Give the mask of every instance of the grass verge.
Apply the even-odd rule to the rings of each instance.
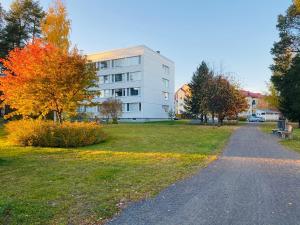
[[[293,132],[293,139],[284,139],[280,140],[280,143],[288,148],[298,152],[300,153],[300,130],[298,127],[297,129],[297,124],[293,124],[294,129]],[[261,130],[267,133],[271,133],[272,129],[275,129],[276,127],[276,123],[265,123],[261,125]]]
[[[236,127],[232,126],[216,127],[210,127],[181,124],[157,123],[153,124],[129,124],[109,125],[103,126],[108,138],[104,143],[77,149],[71,148],[67,149],[49,148],[18,147],[7,144],[4,132],[0,128],[0,224],[93,224],[100,223],[111,217],[130,201],[136,201],[146,197],[150,197],[169,185],[194,173],[200,168],[205,166],[214,159],[225,144],[233,131]]]

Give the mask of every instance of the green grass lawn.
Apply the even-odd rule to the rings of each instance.
[[[280,143],[285,146],[300,153],[300,130],[298,127],[297,129],[297,124],[293,124],[294,129],[293,134],[293,139],[289,140],[289,139],[280,140]],[[271,133],[272,129],[275,129],[276,127],[276,123],[263,123],[261,127],[262,130],[267,133]]]
[[[164,188],[178,180],[188,176],[215,159],[220,150],[224,145],[236,127],[232,126],[216,127],[209,127],[190,125],[180,122],[163,123],[105,125],[104,129],[108,136],[107,141],[98,145],[75,149],[19,147],[12,146],[6,142],[4,131],[0,128],[0,224],[93,224],[102,222],[111,217],[129,202],[152,196]]]

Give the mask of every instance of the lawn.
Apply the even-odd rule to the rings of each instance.
[[[236,126],[212,127],[189,125],[182,122],[165,123],[105,125],[104,129],[108,137],[107,141],[98,145],[75,149],[71,149],[20,147],[12,146],[6,142],[5,136],[2,127],[0,131],[0,224],[91,224],[100,223],[111,217],[129,202],[150,197],[169,185],[194,173],[200,168],[214,160]]]
[[[300,153],[300,130],[298,127],[297,129],[297,124],[293,124],[294,129],[293,134],[293,139],[289,140],[290,139],[280,140],[280,143],[288,148],[296,151]],[[267,133],[271,133],[272,129],[275,129],[276,127],[276,123],[264,123],[261,127],[262,130]]]

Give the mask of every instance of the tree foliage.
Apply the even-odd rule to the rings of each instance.
[[[44,16],[44,12],[38,1],[30,0],[15,0],[11,5],[9,11],[4,14],[4,22],[1,24],[4,26],[1,32],[0,39],[0,47],[1,49],[0,54],[0,58],[5,58],[9,51],[15,48],[19,48],[23,47],[28,43],[35,39],[40,37],[41,32],[40,27],[41,20]]]
[[[84,101],[91,102],[93,97],[99,93],[93,90],[97,81],[96,71],[94,67],[87,63],[86,57],[80,55],[76,49],[73,50],[69,53],[63,52],[51,44],[45,43],[40,40],[35,40],[32,44],[28,44],[23,49],[17,48],[9,53],[8,58],[2,61],[5,68],[5,77],[0,78],[0,89],[3,93],[2,98],[5,104],[10,105],[15,111],[8,116],[21,115],[24,117],[38,117],[42,118],[52,111],[56,112],[59,122],[62,122],[64,113],[71,114],[75,112],[79,104]]]
[[[186,98],[185,101],[185,108],[189,114],[193,116],[194,117],[199,117],[199,115],[202,122],[204,120],[203,119],[207,117],[208,111],[208,100],[209,96],[208,89],[208,84],[211,79],[212,79],[213,75],[213,74],[210,70],[207,65],[203,60],[200,65],[196,70],[193,75],[192,80],[189,84],[191,95]]]
[[[70,44],[69,37],[71,29],[71,23],[69,19],[67,17],[67,12],[66,8],[62,2],[61,0],[56,0],[53,6],[50,7],[45,18],[43,20],[41,25],[44,38],[47,42],[51,43],[58,48],[62,49],[64,51],[68,51]]]
[[[299,126],[300,124],[300,73],[299,75],[300,67],[300,57],[298,54],[293,60],[291,66],[291,67],[288,71],[284,76],[274,76],[272,80],[275,84],[281,84],[277,86],[280,87],[280,95],[279,108],[282,113],[288,118],[292,120],[299,121]]]
[[[217,116],[220,124],[222,124],[225,117],[232,118],[237,118],[238,114],[246,110],[248,106],[245,98],[234,85],[232,85],[226,77],[219,75],[212,79],[208,87],[209,91],[209,95],[208,102],[209,110],[214,118],[215,114]]]
[[[244,96],[239,92],[237,85],[230,82],[229,79],[221,75],[215,76],[213,71],[209,69],[206,63],[202,62],[200,66],[197,69],[192,78],[192,80],[189,86],[191,90],[191,94],[186,100],[186,110],[195,117],[199,117],[202,121],[207,119],[207,115],[210,114],[214,120],[215,116],[217,116],[221,124],[225,117],[237,117],[238,113],[245,111],[247,108],[247,103]]]
[[[118,117],[122,115],[122,103],[120,100],[111,98],[105,101],[101,104],[101,114],[109,120],[109,118],[112,118],[114,124],[118,123]]]
[[[278,107],[285,117],[292,120],[298,120],[300,125],[300,116],[299,114],[300,108],[298,104],[299,100],[297,94],[298,94],[297,90],[292,90],[294,87],[299,89],[297,77],[295,70],[295,68],[298,68],[300,49],[300,0],[294,0],[292,5],[286,11],[285,15],[279,15],[278,20],[277,27],[279,31],[279,41],[274,43],[274,47],[270,50],[274,57],[274,63],[270,67],[273,73],[271,80],[275,90],[271,90],[274,95],[278,95]],[[291,83],[292,80],[295,83]]]

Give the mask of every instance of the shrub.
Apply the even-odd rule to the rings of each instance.
[[[6,124],[5,127],[8,134],[8,141],[14,144],[25,146],[55,147],[77,147],[95,144],[99,143],[105,139],[105,136],[102,130],[102,126],[96,123],[70,122],[66,122],[62,124],[58,124],[51,121],[31,120],[20,120],[18,121],[12,121]]]
[[[238,117],[238,121],[244,122],[248,120],[247,119],[246,117]]]

